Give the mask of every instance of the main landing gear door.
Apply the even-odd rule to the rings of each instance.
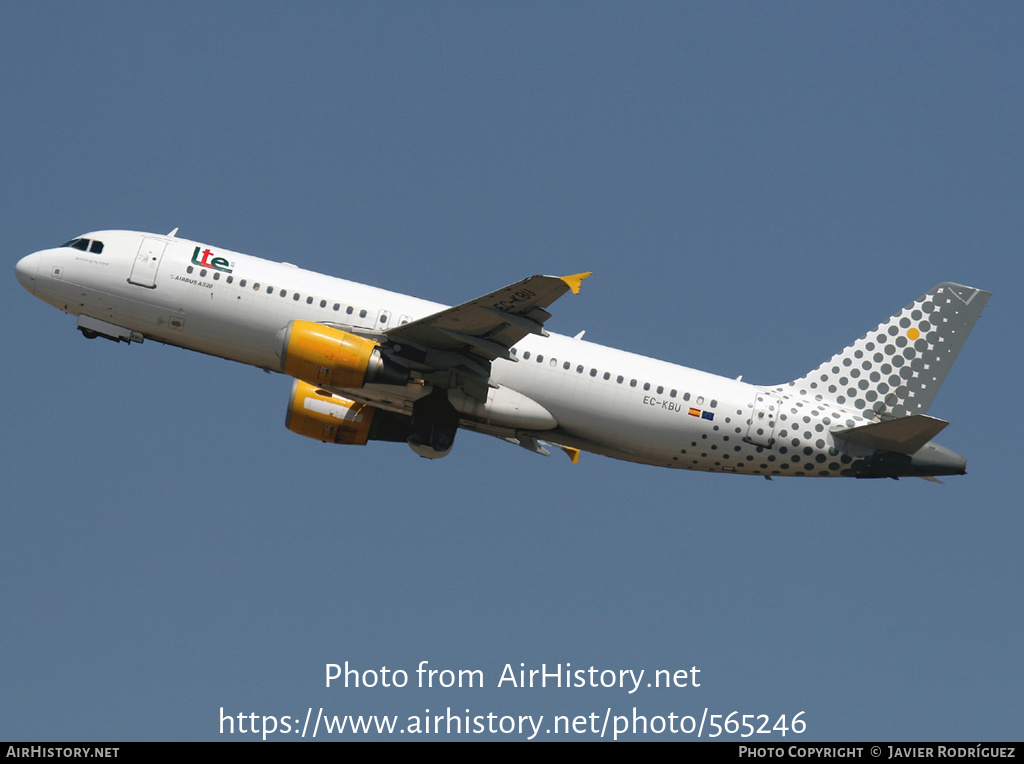
[[[775,441],[774,434],[781,404],[781,400],[778,396],[765,392],[759,392],[756,397],[748,430],[745,440],[756,445],[771,447]]]
[[[133,284],[152,289],[156,287],[155,281],[160,262],[166,246],[168,242],[158,239],[144,238],[134,262],[131,274],[128,281]]]

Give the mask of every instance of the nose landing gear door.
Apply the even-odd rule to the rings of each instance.
[[[144,238],[132,267],[132,271],[128,281],[129,283],[152,289],[156,287],[155,281],[160,262],[166,246],[168,242],[158,239]]]

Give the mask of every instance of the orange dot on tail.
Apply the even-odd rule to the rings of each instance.
[[[912,328],[908,330],[907,335],[910,340],[915,340],[919,338],[920,334],[919,330],[916,328]]]

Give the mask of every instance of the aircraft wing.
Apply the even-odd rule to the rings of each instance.
[[[413,344],[425,349],[468,353],[487,361],[499,358],[511,359],[509,349],[528,334],[546,335],[542,325],[552,315],[544,309],[569,290],[578,294],[582,280],[592,274],[582,273],[566,277],[534,276],[463,304],[443,310],[418,320],[392,328],[385,333],[389,340]]]
[[[578,294],[582,280],[592,274],[588,272],[564,277],[534,276],[457,306],[446,309],[412,322],[391,328],[384,333],[391,343],[415,346],[426,353],[422,365],[440,371],[455,371],[465,380],[476,384],[463,385],[469,394],[486,401],[486,386],[490,361],[497,359],[516,360],[509,349],[529,333],[547,336],[542,324],[552,315],[545,309],[568,291]],[[451,387],[439,379],[434,383]]]

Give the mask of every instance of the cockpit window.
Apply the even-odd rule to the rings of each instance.
[[[84,251],[100,254],[103,250],[103,242],[96,240],[91,240],[83,238],[75,238],[61,245],[61,247],[73,248]]]

